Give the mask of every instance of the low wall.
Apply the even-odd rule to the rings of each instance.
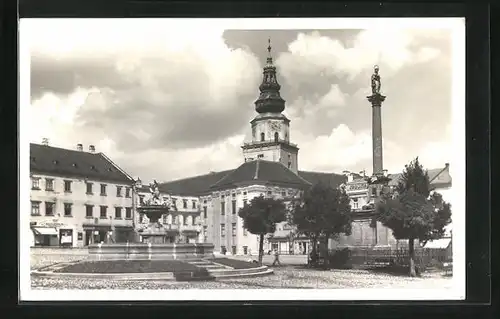
[[[201,243],[185,244],[153,244],[149,245],[144,243],[134,243],[130,244],[93,244],[88,246],[88,260],[127,260],[148,259],[153,260],[194,259],[213,257],[214,245],[212,244]]]

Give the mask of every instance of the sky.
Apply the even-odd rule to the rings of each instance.
[[[246,30],[200,23],[178,23],[171,20],[130,20],[50,19],[21,22],[20,40],[29,43],[30,65],[30,104],[20,106],[29,108],[27,123],[31,143],[39,143],[46,137],[52,146],[76,149],[76,144],[95,145],[96,151],[103,152],[132,176],[147,180],[165,181],[234,168],[243,163],[241,144],[251,138],[250,120],[256,116],[254,102],[257,98],[270,37],[282,95],[286,102],[285,114],[290,120],[290,140],[299,146],[299,170],[341,173],[345,170],[372,172],[371,107],[365,97],[371,93],[370,80],[374,65],[380,65],[381,91],[387,97],[382,107],[382,122],[384,167],[392,173],[400,172],[417,155],[425,168],[438,168],[451,161],[452,141],[452,31],[444,28],[407,28],[380,26],[366,28],[273,30],[273,24],[263,21],[259,30]]]

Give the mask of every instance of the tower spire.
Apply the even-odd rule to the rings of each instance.
[[[271,49],[272,51],[271,42],[271,38],[268,38],[268,45],[267,49],[268,53],[267,61],[267,65],[272,65],[273,62],[272,59]]]
[[[266,64],[263,70],[263,79],[261,85],[259,86],[260,94],[259,98],[255,102],[256,111],[259,113],[281,113],[285,108],[285,101],[281,98],[280,93],[280,89],[281,87],[277,81],[276,71],[276,67],[273,65],[273,61],[271,53],[272,48],[271,45],[271,40],[272,39],[268,38],[268,45],[267,49],[268,53]]]

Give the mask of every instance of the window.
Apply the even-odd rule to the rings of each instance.
[[[248,246],[243,246],[243,251],[244,255],[247,255],[248,253]]]
[[[86,185],[86,194],[93,194],[93,184],[89,182],[87,182]]]
[[[126,187],[125,190],[125,196],[126,198],[130,198],[130,188]]]
[[[237,232],[236,229],[236,223],[232,223],[232,236],[235,237]]]
[[[244,190],[243,195],[246,196],[247,194],[246,190],[245,192]]]
[[[221,224],[220,226],[221,228],[221,237],[225,237],[225,224]]]
[[[195,209],[196,209],[196,203],[194,200],[192,203],[192,208]]]
[[[207,226],[203,226],[204,240],[205,243],[208,242],[208,233],[207,235],[208,228]]]
[[[264,154],[260,154],[259,153],[258,158],[264,158]]]
[[[39,185],[40,187],[40,178],[34,177],[30,180],[32,180],[32,189],[37,190],[39,190],[40,189]]]
[[[31,215],[34,216],[40,216],[40,202],[36,201],[31,201]]]
[[[221,215],[225,215],[225,202],[221,202]]]
[[[203,208],[203,218],[206,219],[207,219],[207,208],[205,205]]]
[[[274,135],[274,141],[277,142],[279,141],[279,136],[278,132],[275,132]]]
[[[183,208],[186,209],[187,209],[187,200],[183,200]]]
[[[377,189],[374,187],[373,187],[371,192],[372,196],[376,196],[377,194]]]
[[[128,207],[124,210],[126,210],[126,219],[131,219],[132,217],[132,211],[131,207]]]
[[[93,216],[93,205],[85,205],[86,207],[86,218],[92,218]]]
[[[261,141],[265,141],[265,133],[262,132],[260,135],[261,139]]]
[[[232,255],[236,255],[237,251],[237,246],[232,246]]]
[[[118,197],[122,197],[122,188],[121,186],[117,186],[116,189],[116,196]]]
[[[54,189],[54,179],[46,179],[45,190],[48,191],[53,191]]]
[[[172,204],[174,208],[177,207],[177,200],[173,198],[172,200]]]
[[[65,203],[64,206],[64,216],[69,217],[67,216],[72,216],[72,204],[70,203]]]
[[[102,219],[106,219],[107,217],[107,206],[100,206],[100,218]]]
[[[272,191],[267,191],[267,195],[270,196],[272,195]]]
[[[71,192],[71,189],[72,181],[65,180],[64,183],[64,191],[67,192]]]
[[[234,199],[236,197],[236,193],[232,193],[231,195]]]
[[[120,207],[115,207],[115,219],[121,219],[122,217],[122,208]]]
[[[232,214],[236,214],[236,200],[233,200],[232,203]]]
[[[282,197],[286,197],[286,191],[282,191],[281,194]]]
[[[102,196],[106,196],[106,186],[108,185],[104,184],[101,184],[100,187],[100,195]]]
[[[140,195],[139,197],[139,201],[140,205],[144,205],[144,195]]]
[[[54,203],[52,202],[45,202],[45,215],[48,216],[53,216],[54,214]]]
[[[289,160],[287,167],[290,169],[291,167],[291,163]]]
[[[244,199],[243,202],[243,206],[247,205],[247,201],[248,203],[247,199]]]
[[[291,168],[291,163],[292,163],[291,159],[291,155],[289,153],[288,155],[288,168]]]
[[[142,224],[144,220],[144,218],[143,214],[140,214],[139,219],[139,223]]]
[[[245,228],[243,228],[243,235],[246,236],[248,235],[247,229]]]
[[[353,201],[353,208],[356,209],[358,208],[358,198],[354,198]]]

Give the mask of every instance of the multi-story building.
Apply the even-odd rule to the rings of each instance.
[[[49,146],[46,139],[43,144],[30,144],[31,211],[30,224],[32,231],[31,246],[51,246],[66,245],[72,247],[79,247],[98,242],[125,242],[133,239],[134,196],[133,179],[118,166],[102,153],[96,153],[94,146],[90,145],[88,151],[83,151],[83,145],[78,144],[76,150],[72,150]]]

